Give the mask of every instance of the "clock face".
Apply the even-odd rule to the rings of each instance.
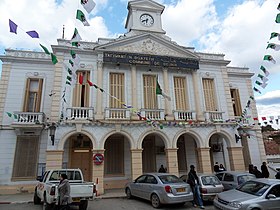
[[[141,14],[140,20],[141,24],[145,26],[149,26],[153,25],[154,21],[153,17],[151,15],[147,14],[143,14],[142,16]]]

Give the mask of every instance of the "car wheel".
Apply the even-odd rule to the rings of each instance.
[[[41,203],[41,199],[38,197],[37,193],[37,189],[36,187],[34,194],[33,201],[35,205],[37,205]]]
[[[47,203],[46,198],[46,194],[44,194],[44,204],[45,210],[54,210],[55,208],[55,204],[51,204]]]
[[[253,210],[261,210],[258,208],[252,208],[254,209],[250,209]]]
[[[126,193],[126,197],[129,199],[133,198],[132,197],[131,190],[128,188],[127,187],[125,191]]]
[[[86,210],[88,206],[88,200],[82,200],[79,205],[79,210]]]
[[[153,194],[152,193],[151,200],[152,206],[155,208],[159,208],[161,205],[160,200],[158,196],[159,195]]]

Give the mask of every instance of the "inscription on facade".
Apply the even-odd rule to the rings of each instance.
[[[199,64],[198,60],[194,59],[187,58],[183,58],[164,56],[149,55],[141,54],[130,53],[110,52],[104,52],[103,56],[103,60],[104,62],[115,63],[134,64],[139,65],[144,65],[162,67],[177,68],[198,69],[199,69]]]

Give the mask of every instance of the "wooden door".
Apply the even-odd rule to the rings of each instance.
[[[85,182],[86,181],[92,181],[92,152],[91,152],[87,150],[84,150],[89,152],[77,152],[73,151],[72,153],[71,160],[71,168],[80,168],[83,174]]]
[[[143,149],[142,156],[143,154],[142,158],[143,170],[144,173],[149,172],[157,172],[156,165],[156,158],[155,143],[155,139],[153,138],[145,138],[142,144]]]

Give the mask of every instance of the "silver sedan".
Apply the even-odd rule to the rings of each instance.
[[[148,173],[140,176],[133,182],[127,183],[125,187],[125,192],[128,198],[135,196],[143,199],[150,200],[154,208],[159,208],[163,204],[177,204],[179,203],[183,205],[185,202],[193,200],[193,194],[189,185],[174,175],[165,173]]]

